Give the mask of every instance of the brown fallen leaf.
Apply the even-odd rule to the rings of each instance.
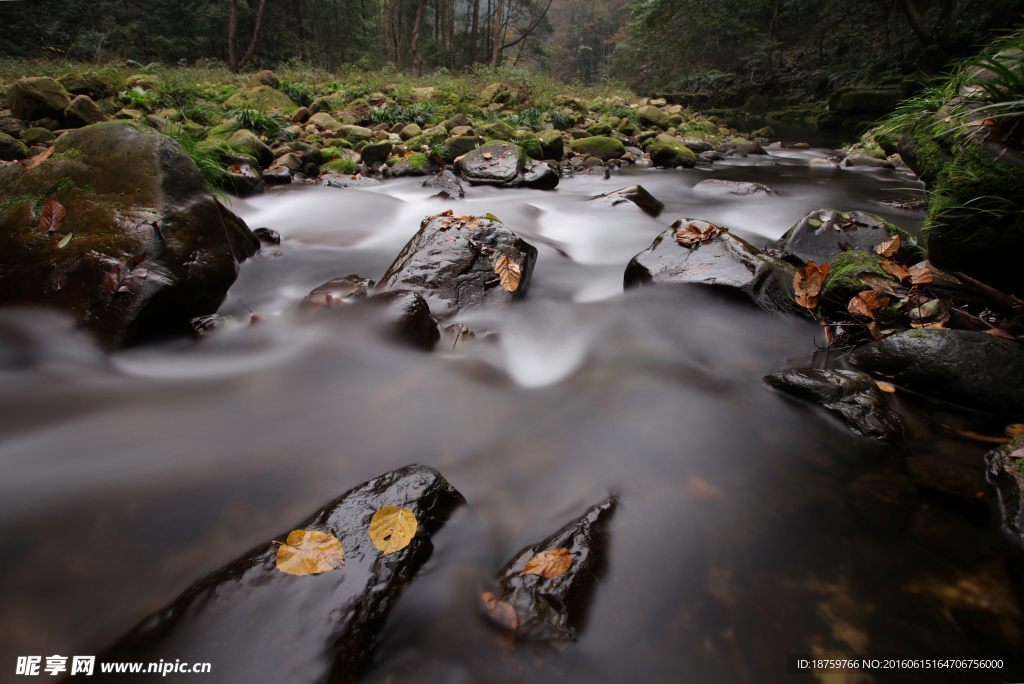
[[[683,246],[688,247],[694,244],[704,243],[709,241],[724,232],[728,232],[727,228],[720,227],[703,220],[694,220],[678,228],[676,232],[676,241]]]
[[[229,172],[233,174],[242,174],[242,170],[240,166],[233,164],[228,167]]]
[[[1007,426],[1004,431],[1006,435],[1012,438],[1024,436],[1024,424],[1020,423],[1012,424]]]
[[[889,296],[882,292],[875,290],[868,290],[860,293],[849,301],[848,311],[854,314],[866,316],[870,318],[874,318],[873,310],[887,305],[891,302]]]
[[[898,234],[889,240],[883,242],[876,247],[876,253],[886,258],[892,257],[897,252],[901,245],[901,239]]]
[[[972,431],[955,429],[955,431],[962,436],[979,441],[1002,444],[1010,441],[1010,437],[992,436],[983,435]]]
[[[519,624],[518,614],[511,605],[496,598],[492,592],[486,592],[481,595],[487,615],[494,623],[510,632],[516,630]]]
[[[482,157],[485,159],[491,159],[493,156],[493,154],[489,152],[486,152],[482,154]]]
[[[558,577],[568,571],[571,566],[573,559],[568,549],[564,548],[558,548],[542,552],[532,557],[526,564],[522,575],[538,575],[548,579]]]
[[[144,282],[148,276],[148,266],[145,262],[145,253],[128,258],[119,263],[104,275],[102,286],[105,293],[112,295],[118,293],[127,292]]]
[[[495,274],[499,276],[501,286],[505,289],[511,292],[515,292],[519,287],[521,276],[521,269],[519,265],[506,256],[502,255],[497,258],[494,269]]]
[[[876,381],[876,384],[881,391],[889,393],[894,393],[897,389],[895,385],[891,383],[883,381]]]
[[[992,328],[981,332],[993,335],[999,337],[1016,341],[1016,337],[1004,330],[999,328]]]
[[[388,506],[377,511],[372,517],[369,529],[369,536],[374,546],[386,556],[405,548],[413,538],[417,529],[417,520],[411,510],[394,506]]]
[[[51,146],[43,152],[23,162],[26,170],[33,169],[41,164],[53,154],[55,147]]]
[[[877,321],[873,321],[866,327],[874,339],[880,339],[885,336],[885,333]]]
[[[276,569],[284,573],[299,576],[325,573],[344,565],[343,555],[344,551],[342,543],[331,534],[312,530],[295,530],[290,532],[285,542],[278,547],[276,558]]]
[[[909,272],[912,284],[928,284],[933,282],[934,278],[929,268],[925,267],[915,269],[911,269]]]
[[[794,277],[793,283],[797,304],[811,310],[817,306],[824,276],[830,265],[818,267],[813,260],[808,262],[806,266],[797,268]]]
[[[59,229],[66,215],[66,209],[52,197],[49,197],[44,205],[42,215],[39,222],[38,227],[43,233],[48,234],[53,232]]]
[[[852,314],[874,318],[874,315],[871,309],[865,301],[858,295],[851,299],[848,305],[848,311]]]
[[[905,267],[890,260],[881,262],[881,267],[887,272],[901,281],[911,277],[911,272]]]

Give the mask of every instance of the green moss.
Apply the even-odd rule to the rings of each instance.
[[[355,172],[356,163],[354,160],[344,159],[337,159],[323,164],[321,168],[336,173],[344,175],[349,175]]]
[[[858,276],[869,273],[897,282],[881,268],[881,258],[875,254],[854,250],[840,253],[833,260],[822,286],[821,305],[827,311],[845,311],[850,299],[863,290],[872,288],[861,281]]]
[[[426,172],[428,169],[429,163],[429,159],[425,153],[415,153],[406,158],[409,165],[416,169],[416,170]]]
[[[593,156],[606,161],[610,159],[619,158],[625,154],[625,148],[621,141],[614,138],[603,136],[594,136],[573,140],[570,144],[572,149],[579,154]]]

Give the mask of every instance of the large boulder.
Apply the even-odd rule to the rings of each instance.
[[[86,95],[78,95],[73,99],[64,112],[64,119],[67,126],[71,128],[77,128],[105,121],[106,117],[92,99]]]
[[[268,168],[274,161],[274,151],[252,132],[246,129],[242,129],[231,135],[229,139],[229,143],[236,144],[252,153],[258,163],[260,168]]]
[[[663,140],[657,140],[651,146],[649,150],[651,161],[655,166],[672,168],[676,167],[693,168],[696,164],[696,155],[688,148],[676,142]]]
[[[52,118],[62,122],[64,116],[64,112],[71,102],[71,97],[61,84],[50,78],[42,77],[21,78],[6,89],[7,104],[16,117],[24,121],[34,121],[45,118]]]
[[[230,97],[223,104],[226,109],[242,109],[265,110],[278,108],[287,113],[295,111],[298,107],[288,96],[272,87],[264,85],[238,91]]]
[[[409,465],[360,484],[310,517],[195,583],[167,606],[145,620],[100,654],[101,661],[139,659],[170,664],[177,661],[216,663],[216,682],[223,684],[251,684],[255,682],[356,682],[372,660],[373,648],[388,615],[403,591],[433,554],[432,538],[465,500],[437,470],[421,465]],[[385,532],[375,532],[377,523],[412,532],[407,544]],[[88,683],[93,677],[81,676],[69,679]],[[393,523],[380,515],[401,516]]]
[[[662,284],[687,283],[715,286],[742,292],[763,308],[770,311],[792,311],[791,292],[794,270],[792,266],[758,249],[742,239],[727,232],[722,232],[709,240],[684,246],[677,239],[677,232],[690,224],[704,225],[708,223],[696,219],[684,218],[675,222],[655,239],[651,246],[631,259],[624,272],[624,288]]]
[[[324,112],[314,113],[314,114],[308,118],[305,125],[312,125],[322,131],[330,131],[336,133],[340,132],[345,125],[328,113]]]
[[[538,251],[497,220],[472,216],[455,216],[447,212],[424,220],[421,227],[386,271],[378,286],[378,291],[409,290],[418,293],[427,301],[434,316],[444,318],[455,314],[464,309],[485,306],[505,305],[525,295],[528,289]],[[519,279],[504,282],[497,272],[501,257],[507,257],[519,272]]]
[[[637,115],[642,125],[649,127],[655,126],[664,129],[668,129],[668,114],[663,109],[649,105],[638,108]]]
[[[451,199],[464,199],[465,192],[458,178],[451,171],[446,169],[440,173],[424,181],[422,186],[439,190],[438,194],[442,196],[446,195]]]
[[[764,381],[771,386],[794,397],[821,406],[840,419],[850,430],[859,435],[875,439],[894,441],[902,437],[905,429],[899,415],[890,410],[884,394],[873,379],[867,374],[853,371],[801,368],[778,371],[765,377]]]
[[[544,159],[549,159],[558,161],[562,160],[564,153],[564,142],[560,131],[554,130],[543,130],[538,135],[542,148],[542,154]]]
[[[454,136],[449,138],[445,141],[445,145],[456,157],[464,155],[476,149],[484,143],[483,137],[469,135],[467,136]]]
[[[839,243],[844,242],[848,247],[865,252],[873,252],[876,246],[899,234],[902,244],[898,255],[907,263],[917,263],[924,255],[916,245],[917,238],[874,214],[859,211],[843,212],[826,208],[811,211],[776,241],[776,248],[792,253],[806,261],[814,260],[818,264],[830,263],[843,249]]]
[[[986,333],[957,330],[923,329],[900,332],[869,343],[853,352],[849,358],[850,363],[878,378],[892,382],[920,394],[963,406],[1004,416],[1012,420],[1019,420],[1024,413],[1024,345]]]
[[[479,95],[479,99],[483,102],[488,103],[504,103],[509,101],[512,96],[511,88],[506,84],[499,82],[489,84]]]
[[[767,152],[760,144],[742,139],[735,139],[722,144],[717,151],[723,154],[728,154],[747,155],[751,154],[758,155],[767,155]]]
[[[518,145],[505,142],[493,142],[467,153],[455,163],[456,170],[464,179],[474,185],[483,184],[510,187],[518,186],[522,181],[523,172],[527,163],[527,156]]]
[[[280,81],[274,72],[270,70],[262,70],[253,75],[249,82],[250,87],[266,86],[276,89],[280,88]]]
[[[571,147],[574,152],[581,155],[595,157],[604,161],[621,158],[626,152],[625,148],[622,142],[614,138],[603,136],[592,136],[592,137],[577,139],[571,142]]]
[[[256,240],[242,222],[216,202],[197,167],[173,139],[120,123],[91,126],[66,133],[56,142],[56,154],[33,170],[16,165],[0,169],[0,192],[10,201],[0,216],[0,253],[5,255],[0,268],[0,304],[44,306],[69,312],[109,346],[120,346],[179,332],[191,318],[215,312],[237,275],[238,262],[245,257],[243,246]],[[48,235],[39,228],[41,213],[50,197],[63,206],[66,214]]]
[[[382,142],[365,145],[360,151],[361,161],[368,166],[372,166],[375,162],[385,162],[390,156],[393,149],[393,144],[388,141],[380,141]]]

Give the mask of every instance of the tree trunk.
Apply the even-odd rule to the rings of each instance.
[[[237,72],[252,55],[257,43],[258,36],[263,14],[265,7],[266,0],[260,0],[254,25],[252,37],[248,48],[245,54],[240,61],[231,71]]]
[[[479,18],[480,0],[474,0],[473,6],[472,25],[472,38],[470,63],[473,64],[477,62],[477,41]]]
[[[411,50],[413,57],[412,74],[414,78],[418,78],[420,75],[422,60],[418,47],[418,41],[421,29],[422,22],[425,11],[427,0],[420,0],[414,25],[411,40]]]
[[[907,18],[911,28],[922,44],[927,47],[933,43],[933,39],[930,33],[923,25],[919,14],[912,0],[899,0],[899,4],[904,13]]]
[[[496,67],[501,46],[502,22],[502,18],[504,6],[504,0],[497,0],[497,5],[494,22],[493,47],[491,59],[491,68],[494,69]]]
[[[228,44],[228,57],[229,67],[233,72],[236,71],[237,58],[236,51],[237,13],[237,0],[229,0]]]

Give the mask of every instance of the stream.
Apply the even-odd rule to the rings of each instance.
[[[842,367],[842,359],[823,353],[823,329],[696,286],[641,288],[623,293],[623,267],[670,223],[685,216],[720,224],[759,247],[772,243],[809,211],[825,207],[872,212],[919,236],[924,213],[882,206],[881,201],[922,196],[913,175],[889,169],[811,167],[808,160],[833,154],[837,140],[813,139],[814,149],[768,148],[770,156],[734,157],[690,170],[625,167],[603,176],[565,177],[554,191],[468,187],[465,201],[440,200],[415,177],[346,189],[294,184],[230,204],[249,226],[276,229],[283,239],[246,261],[220,312],[247,321],[252,310],[265,318],[259,325],[232,325],[200,341],[181,339],[107,355],[58,315],[29,311],[0,311],[0,542],[5,558],[0,575],[0,659],[6,668],[18,655],[94,654],[203,576],[301,521],[348,488],[410,462],[436,467],[466,498],[470,508],[435,535],[433,557],[397,601],[379,638],[367,682],[812,682],[810,673],[787,674],[787,654],[897,654],[925,657],[1006,653],[1006,670],[995,673],[932,672],[927,681],[1020,681],[1020,558],[999,530],[997,505],[981,471],[987,445],[939,428],[927,409],[892,399],[913,433],[901,447],[880,445],[858,438],[823,412],[771,390],[760,378],[783,367]],[[445,335],[432,354],[388,343],[350,318],[302,319],[295,306],[313,287],[348,273],[378,279],[426,217],[451,209],[457,214],[493,214],[540,251],[527,298],[506,309],[467,311],[454,318],[478,333],[466,352],[452,353]],[[480,588],[519,550],[542,539],[611,494],[620,500],[609,527],[609,563],[576,640],[558,652],[535,653],[503,642],[479,615]],[[976,496],[959,496],[923,485],[907,475],[906,459],[919,454],[975,481]],[[667,206],[657,219],[630,205],[594,207],[586,199],[638,183]],[[717,195],[693,189],[706,178],[765,183],[780,196]],[[904,673],[875,673],[873,682],[914,681]]]

